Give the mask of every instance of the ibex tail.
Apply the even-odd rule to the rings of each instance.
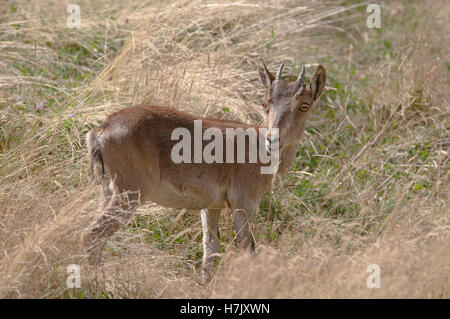
[[[104,177],[105,171],[105,166],[103,160],[101,146],[102,146],[101,139],[103,135],[101,131],[99,133],[98,129],[94,129],[89,131],[86,137],[86,141],[88,150],[88,157],[89,155],[91,173],[92,173],[99,179]]]

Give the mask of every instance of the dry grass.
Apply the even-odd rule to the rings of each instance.
[[[209,2],[199,1],[81,1],[82,29],[67,29],[65,23],[67,1],[6,1],[0,8],[0,296],[6,298],[210,298],[303,298],[308,297],[450,298],[449,149],[450,144],[448,94],[449,81],[448,18],[450,7],[445,1],[386,2],[382,8],[382,29],[370,31],[365,24],[367,4],[352,0],[345,3],[306,1]],[[227,214],[221,219],[223,256],[216,266],[217,275],[208,286],[198,285],[201,254],[201,230],[198,212],[170,210],[151,204],[141,207],[132,221],[111,238],[105,249],[103,263],[99,269],[88,269],[79,243],[81,232],[99,211],[96,186],[90,180],[84,146],[84,134],[113,110],[138,103],[163,104],[196,114],[259,123],[263,115],[260,103],[263,91],[256,72],[259,58],[264,57],[271,68],[286,60],[286,74],[297,75],[300,64],[322,63],[330,74],[327,89],[311,118],[294,167],[265,199],[255,220],[254,233],[258,248],[255,259],[238,253]],[[70,264],[81,264],[82,286],[79,290],[66,288],[66,267]],[[367,289],[368,264],[380,265],[382,288]],[[307,67],[309,77],[314,68]]]

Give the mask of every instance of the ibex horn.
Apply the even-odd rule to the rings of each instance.
[[[303,85],[305,74],[305,67],[306,66],[302,65],[302,68],[300,73],[296,82],[297,82],[297,87],[299,87]]]
[[[284,66],[284,62],[282,63],[281,64],[276,74],[276,79],[274,80],[279,81],[281,80],[282,71]]]

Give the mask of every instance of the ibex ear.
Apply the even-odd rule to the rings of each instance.
[[[275,78],[269,71],[266,66],[262,59],[261,61],[258,69],[258,70],[260,78],[263,84],[266,88],[268,88],[274,80]]]
[[[314,101],[318,99],[322,92],[325,86],[326,80],[326,72],[325,68],[321,65],[319,65],[316,70],[312,78],[311,77],[310,87],[311,93],[312,91]]]

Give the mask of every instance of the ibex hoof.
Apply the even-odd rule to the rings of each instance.
[[[81,238],[82,246],[87,254],[88,254],[88,264],[92,266],[96,266],[99,264],[101,257],[101,252],[103,245],[98,245],[98,244],[94,238],[92,238],[92,234],[90,233],[83,233]]]
[[[212,277],[213,277],[211,273],[212,273],[212,270],[208,270],[204,269],[202,271],[202,285],[206,285],[211,281]]]

